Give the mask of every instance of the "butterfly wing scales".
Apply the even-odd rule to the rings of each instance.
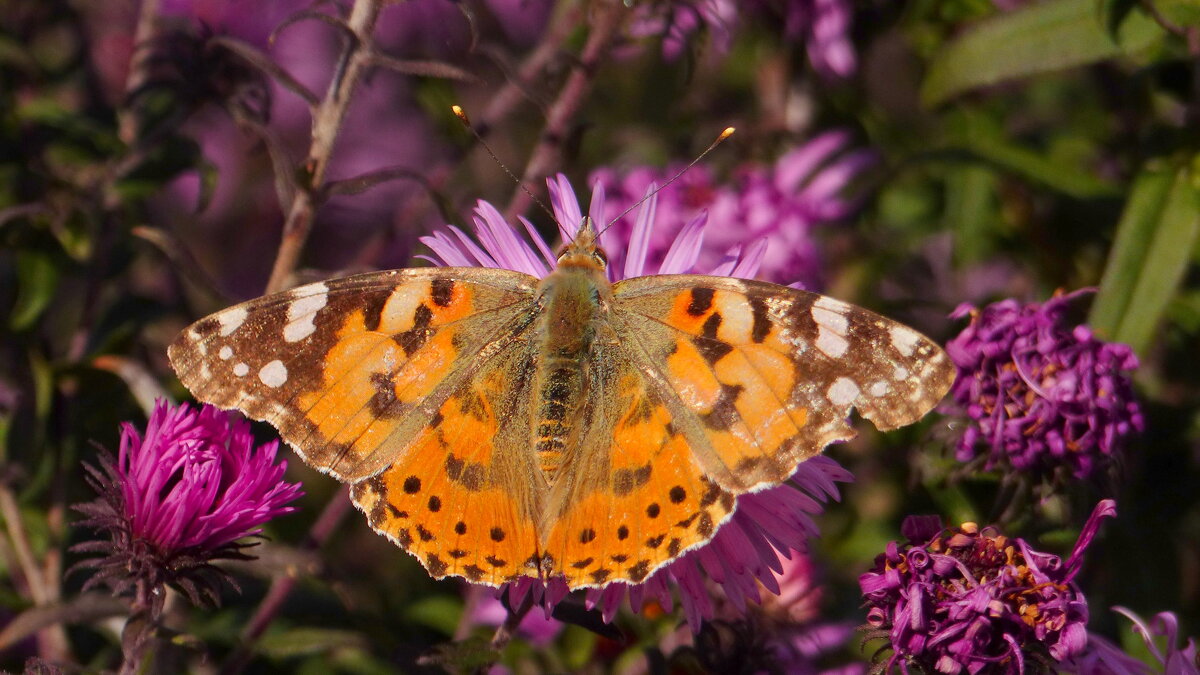
[[[433,577],[461,576],[473,582],[499,585],[523,575],[536,575],[540,555],[536,523],[545,491],[533,453],[529,451],[530,426],[520,421],[532,419],[531,373],[535,363],[534,346],[526,340],[512,339],[442,403],[430,424],[422,430],[406,452],[378,475],[356,484],[350,493],[355,503],[367,516],[371,526],[417,557]]]
[[[200,400],[224,408],[238,408],[252,418],[270,422],[308,463],[345,481],[361,480],[381,471],[427,425],[443,400],[471,375],[481,355],[500,346],[494,337],[516,331],[515,323],[531,309],[534,278],[507,270],[431,268],[371,273],[301,287],[234,306],[192,324],[169,348],[169,358],[184,385]]]
[[[695,275],[667,275],[629,279],[615,284],[614,325],[623,344],[670,411],[693,450],[700,466],[723,487],[737,494],[777,484],[791,475],[798,463],[820,452],[827,444],[855,436],[847,418],[852,408],[884,430],[915,422],[940,400],[952,383],[956,371],[940,347],[916,331],[864,309],[812,293],[761,282]]]
[[[613,333],[598,341],[586,366],[590,392],[579,418],[584,430],[579,444],[566,459],[571,470],[560,473],[549,494],[546,510],[543,574],[562,574],[571,588],[601,585],[617,581],[639,583],[688,549],[708,541],[733,510],[733,496],[707,477],[696,461],[685,437],[676,429],[670,412],[651,388]]]

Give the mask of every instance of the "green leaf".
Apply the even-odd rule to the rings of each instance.
[[[1192,167],[1175,165],[1146,168],[1136,179],[1122,216],[1098,294],[1091,311],[1089,323],[1096,332],[1107,339],[1128,344],[1140,355],[1144,354],[1188,267],[1200,228],[1200,197]]]
[[[10,316],[10,326],[15,332],[29,328],[41,315],[53,299],[58,286],[59,273],[51,255],[40,251],[25,251],[17,257],[16,266],[18,285],[18,293],[14,307]]]
[[[443,596],[428,596],[415,601],[407,605],[404,613],[407,621],[423,625],[439,631],[447,635],[453,635],[459,623],[463,610],[463,604],[459,599]]]
[[[1011,140],[992,118],[985,115],[962,110],[959,115],[950,116],[949,123],[950,148],[963,150],[998,167],[1012,172],[1064,194],[1083,199],[1115,194],[1118,190],[1115,186],[1097,177],[1085,168],[1059,160],[1052,159],[1039,152]]]
[[[980,24],[942,49],[932,63],[922,86],[921,97],[927,105],[933,106],[974,88],[1038,74],[1087,64],[1120,56],[1137,54],[1148,50],[1162,39],[1164,32],[1155,22],[1140,11],[1130,12],[1122,16],[1114,38],[1103,24],[1103,18],[1097,15],[1095,0],[1051,0],[1030,4],[1020,10],[999,15]]]

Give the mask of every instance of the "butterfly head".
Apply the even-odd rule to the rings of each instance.
[[[602,271],[606,270],[608,263],[607,255],[597,244],[597,235],[592,218],[584,216],[582,225],[572,241],[561,248],[558,257],[558,268],[583,267],[596,268]]]

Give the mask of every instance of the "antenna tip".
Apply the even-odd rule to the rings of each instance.
[[[729,136],[733,135],[735,131],[735,127],[730,126],[725,128],[720,135],[718,139],[720,141],[726,140]]]
[[[452,105],[451,110],[458,119],[467,126],[470,127],[471,125],[470,121],[464,109],[458,105]]]

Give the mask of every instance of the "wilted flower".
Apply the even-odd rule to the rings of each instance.
[[[1020,538],[1011,539],[991,528],[980,529],[973,522],[945,530],[937,516],[906,518],[901,531],[909,541],[902,546],[893,541],[877,559],[872,570],[860,577],[860,586],[869,608],[867,622],[872,629],[868,638],[885,637],[892,653],[883,665],[884,672],[918,666],[923,672],[957,673],[961,672],[1020,673],[1061,662],[1069,662],[1083,653],[1087,645],[1088,604],[1074,580],[1082,562],[1082,555],[1096,533],[1102,518],[1115,516],[1115,503],[1105,499],[1096,506],[1066,563],[1057,556],[1036,551]]]
[[[680,238],[702,231],[704,247],[697,243],[699,267],[716,274],[757,277],[778,283],[794,283],[810,289],[822,286],[822,268],[814,234],[817,227],[844,219],[852,213],[857,203],[843,194],[848,183],[875,159],[871,151],[847,150],[850,134],[837,131],[825,133],[783,155],[773,167],[749,166],[740,169],[729,185],[718,184],[704,167],[694,167],[659,192],[652,232],[646,242],[645,258],[656,262],[664,257],[668,247]],[[641,167],[621,173],[605,168],[592,173],[591,181],[604,188],[605,202],[596,219],[603,226],[655,187],[660,186],[679,172],[679,165],[661,169]],[[612,230],[628,239],[634,228],[628,215],[616,222]],[[754,263],[754,269],[734,271],[728,262],[737,257]],[[708,228],[691,225],[707,213]]]
[[[714,606],[706,589],[705,578],[721,586],[728,601],[741,612],[748,600],[760,601],[760,585],[775,594],[781,590],[775,575],[783,571],[782,554],[790,550],[805,550],[807,539],[818,531],[811,515],[821,511],[824,500],[838,497],[836,482],[847,482],[853,477],[830,458],[819,456],[802,462],[786,484],[771,489],[739,496],[735,513],[707,545],[694,549],[661,569],[639,584],[613,583],[587,591],[586,606],[600,608],[605,622],[611,622],[624,598],[635,611],[653,599],[669,612],[673,607],[671,585],[677,586],[685,615],[692,628],[699,629],[703,619],[714,615]],[[434,252],[430,260],[438,264],[506,268],[544,277],[556,264],[551,249],[528,220],[520,219],[533,245],[521,238],[492,205],[481,201],[476,208],[474,223],[479,245],[457,227],[421,239]],[[615,228],[600,232],[599,243],[609,253],[609,273],[614,280],[647,274],[697,273],[714,272],[702,264],[705,216],[695,216],[669,244],[657,235],[657,197],[651,197],[641,208],[629,236],[621,236]],[[544,582],[529,576],[506,586],[511,607],[519,607],[529,593],[549,611],[570,592],[561,577]],[[584,219],[571,185],[561,175],[548,181],[555,218],[571,237]],[[733,251],[720,264],[716,273],[752,277],[759,261]],[[603,187],[598,185],[590,206],[590,218],[599,223],[606,207]],[[658,241],[664,250],[660,263],[647,260],[650,241]]]
[[[1035,474],[1063,468],[1079,479],[1096,476],[1118,459],[1126,438],[1143,428],[1143,419],[1128,373],[1139,365],[1130,347],[1097,339],[1086,325],[1073,325],[1068,318],[1074,300],[1087,290],[1053,297],[1043,304],[1033,303],[1023,306],[1011,298],[979,309],[967,304],[959,307],[952,317],[971,316],[971,323],[945,347],[960,372],[951,394],[972,422],[957,443],[957,457],[964,462],[973,458],[982,446],[987,450],[987,468],[1008,466]]]
[[[79,563],[98,571],[86,584],[106,583],[119,593],[174,584],[186,593],[193,602],[217,601],[216,582],[228,577],[209,563],[220,558],[248,559],[242,550],[251,545],[240,540],[260,533],[262,524],[295,508],[287,505],[302,494],[300,484],[283,481],[286,461],[274,464],[278,440],[255,447],[249,423],[211,406],[173,406],[158,400],[142,437],[131,423],[123,424],[118,456],[102,455],[99,468],[88,467],[90,484],[101,494],[98,500],[75,507],[88,518],[79,524],[106,531],[110,539],[80,544],[75,550],[105,555]]]

